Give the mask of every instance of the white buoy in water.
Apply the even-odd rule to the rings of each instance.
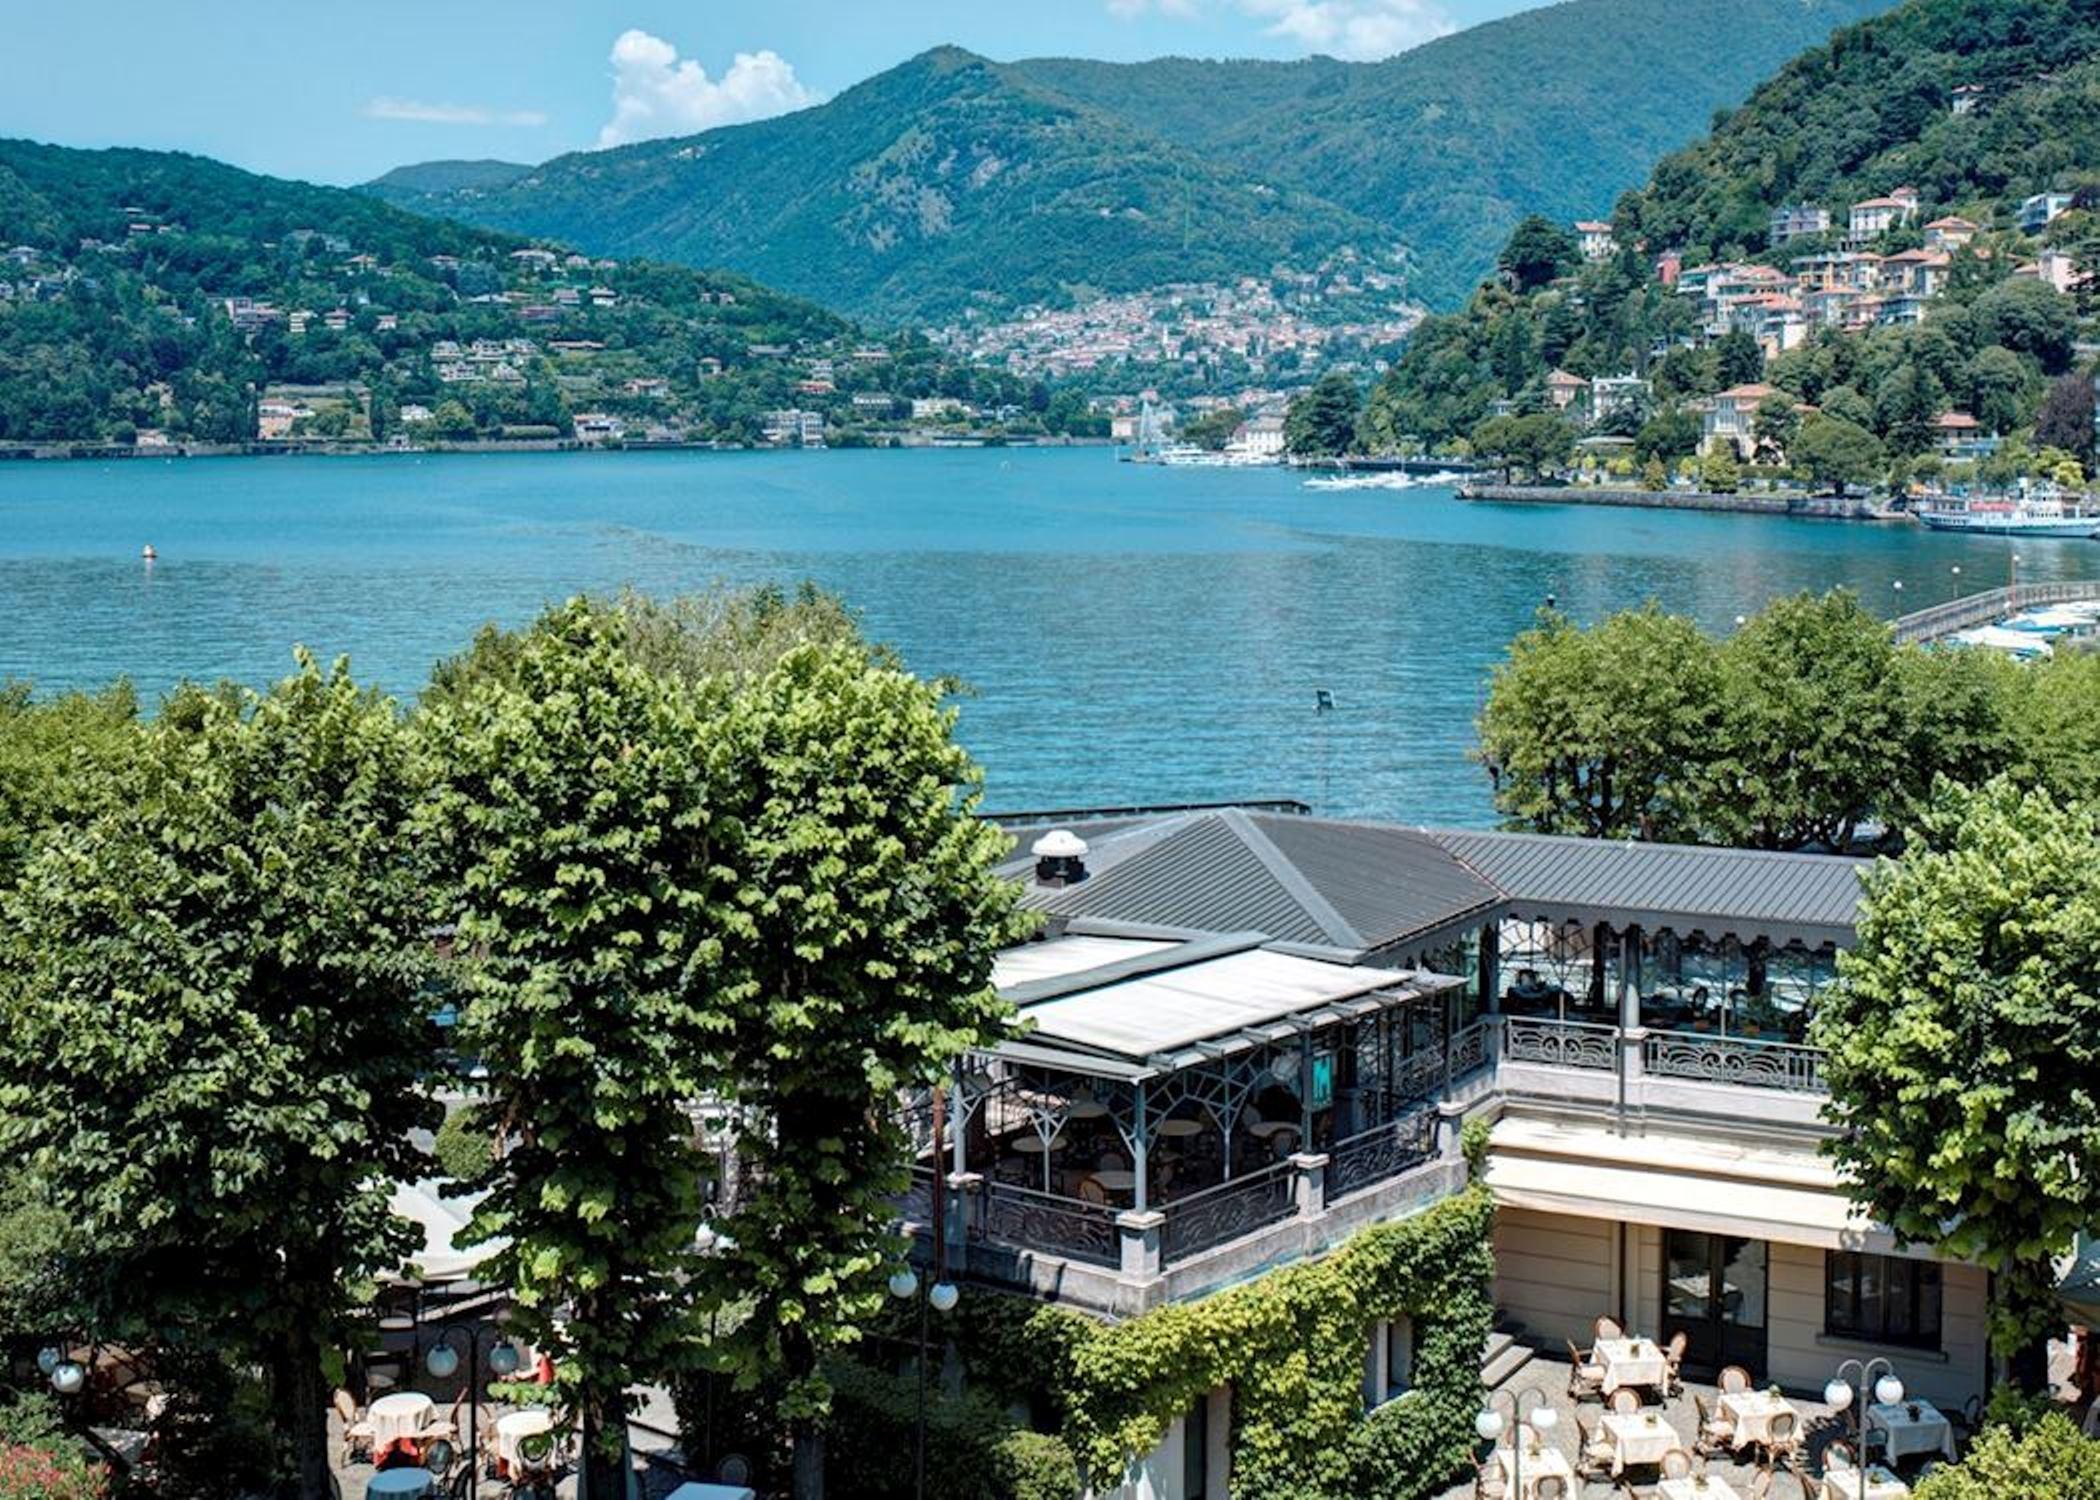
[[[144,560],[151,561],[157,559],[157,552],[153,545],[149,543],[142,547],[141,555]]]

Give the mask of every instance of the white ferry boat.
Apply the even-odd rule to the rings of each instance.
[[[1914,512],[1925,525],[1936,530],[2047,537],[2090,538],[2100,533],[2100,511],[2054,499],[1978,499],[1944,498]]]

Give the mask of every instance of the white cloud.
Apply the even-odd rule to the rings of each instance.
[[[543,112],[519,110],[508,111],[448,103],[421,101],[390,96],[378,96],[369,101],[364,112],[370,119],[444,125],[530,127],[545,125],[549,119]]]
[[[1455,21],[1437,0],[1230,0],[1240,12],[1265,22],[1266,34],[1288,40],[1308,53],[1324,53],[1355,60],[1371,60],[1389,56],[1456,30]],[[1105,0],[1110,13],[1128,20],[1150,14],[1187,18],[1200,14],[1200,0]]]
[[[736,55],[731,66],[719,79],[712,78],[696,60],[680,59],[675,45],[640,29],[629,29],[617,39],[612,49],[614,113],[599,134],[598,143],[602,148],[660,136],[692,133],[723,125],[763,119],[818,103],[821,96],[802,85],[790,63],[770,49]]]

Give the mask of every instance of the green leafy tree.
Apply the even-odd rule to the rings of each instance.
[[[1707,491],[1717,494],[1731,494],[1739,488],[1741,477],[1739,464],[1731,448],[1724,444],[1715,444],[1700,461],[1700,484]]]
[[[1668,474],[1659,456],[1651,456],[1642,467],[1640,475],[1642,488],[1651,492],[1661,492],[1668,488]]]
[[[1696,452],[1702,436],[1701,423],[1695,414],[1678,407],[1673,407],[1655,414],[1636,433],[1636,452],[1645,462],[1656,461],[1667,464]]]
[[[2050,385],[2037,415],[2033,440],[2036,447],[2057,449],[2080,462],[2090,460],[2094,452],[2094,423],[2095,399],[2092,380],[2077,374],[2066,374]]]
[[[1889,779],[1889,746],[1901,742],[1900,700],[1894,679],[1896,650],[1886,625],[1865,612],[1854,595],[1840,590],[1820,596],[1803,594],[1773,601],[1720,649],[1727,711],[1719,736],[1720,757],[1707,772],[1713,783],[1705,801],[1706,823],[1719,842],[1762,848],[1845,848],[1878,808]]]
[[[1762,351],[1755,338],[1742,330],[1732,330],[1716,340],[1713,347],[1717,360],[1716,378],[1723,388],[1755,382],[1762,378],[1764,362]]]
[[[1782,394],[1765,397],[1757,407],[1753,416],[1754,458],[1760,464],[1777,465],[1785,462],[1801,426],[1800,416],[1793,398]]]
[[[1244,412],[1232,407],[1220,407],[1207,412],[1184,426],[1181,436],[1188,442],[1207,451],[1221,451],[1245,420]]]
[[[738,694],[729,728],[738,772],[726,794],[740,842],[728,860],[738,872],[738,938],[723,947],[731,973],[726,1071],[718,1083],[743,1123],[737,1147],[753,1164],[755,1181],[721,1225],[732,1243],[697,1272],[715,1305],[746,1301],[750,1311],[728,1338],[728,1358],[747,1379],[768,1372],[785,1380],[785,1412],[795,1439],[795,1490],[806,1500],[821,1494],[826,1359],[854,1339],[882,1300],[882,1273],[895,1256],[894,1207],[911,1156],[894,1107],[901,1090],[937,1086],[958,1054],[995,1036],[1006,1012],[990,982],[994,953],[1028,931],[1011,886],[993,873],[1009,846],[998,832],[973,817],[979,773],[951,737],[954,719],[938,684],[923,682],[853,645],[796,649]]]
[[[2024,1430],[2010,1425],[1989,1425],[1971,1444],[1959,1463],[1940,1466],[1921,1480],[1914,1492],[1918,1500],[2005,1500],[2016,1495],[2023,1500],[2087,1500],[2100,1495],[2100,1442],[2083,1435],[2076,1424],[2062,1412],[2050,1412]]]
[[[34,835],[53,822],[77,818],[91,810],[95,799],[109,790],[112,775],[135,750],[138,732],[137,698],[130,685],[121,683],[93,695],[75,693],[39,702],[25,683],[0,684],[0,887],[28,854]]]
[[[1664,840],[1697,838],[1696,780],[1686,772],[1697,766],[1720,723],[1723,707],[1717,650],[1693,623],[1652,606],[1618,613],[1585,631],[1553,611],[1513,641],[1508,658],[1494,669],[1478,726],[1481,756],[1494,780],[1496,806],[1508,823],[1535,831],[1596,837],[1635,837]]]
[[[338,1345],[358,1285],[402,1262],[416,1237],[386,1206],[391,1181],[421,1173],[410,1130],[435,1121],[421,1088],[429,1025],[418,996],[431,913],[410,822],[419,796],[410,748],[392,705],[359,689],[341,664],[325,675],[304,659],[301,671],[266,693],[185,691],[170,700],[89,820],[50,829],[6,898],[0,944],[0,1049],[12,1060],[0,1090],[0,1154],[30,1173],[42,1204],[64,1219],[68,1255],[86,1265],[71,1312],[102,1336],[242,1353],[274,1374],[276,1412],[303,1500],[330,1495],[323,1354]]]
[[[730,774],[721,729],[726,688],[655,671],[631,649],[631,624],[621,613],[579,600],[554,610],[427,706],[418,724],[443,777],[427,823],[443,859],[463,953],[460,1043],[487,1071],[467,1127],[505,1144],[475,1185],[489,1188],[471,1226],[476,1237],[506,1237],[487,1269],[514,1289],[518,1330],[554,1356],[558,1399],[581,1420],[589,1494],[617,1496],[628,1387],[674,1375],[697,1358],[695,1298],[685,1271],[702,1213],[702,1168],[683,1103],[711,1091],[724,1030],[724,944],[742,928],[722,802]]]
[[[2009,432],[2019,423],[2023,400],[2030,379],[2027,369],[2012,351],[1996,346],[1991,346],[1978,351],[1965,368],[1964,374],[1967,408],[1985,432],[1999,434]]]
[[[2100,1155],[2100,1114],[2092,1090],[2100,1072],[2100,867],[2092,857],[2100,814],[1998,780],[1973,793],[1949,789],[1901,859],[1868,872],[1855,949],[1840,958],[1840,981],[1817,1014],[1812,1036],[1827,1052],[1828,1114],[1838,1133],[1828,1146],[1864,1206],[1902,1238],[1992,1270],[1991,1343],[2026,1390],[2041,1389],[2047,1367],[2042,1342],[2061,1322],[2053,1260],[2100,1217],[2100,1181],[2089,1168]]]
[[[1323,377],[1312,388],[1292,402],[1286,416],[1285,441],[1288,451],[1297,456],[1330,457],[1350,452],[1354,446],[1357,421],[1363,398],[1354,380],[1344,372],[1333,372]]]
[[[1859,427],[1871,430],[1875,420],[1874,404],[1855,387],[1849,384],[1841,384],[1828,388],[1820,405],[1820,415],[1833,420],[1847,422]]]
[[[1576,244],[1569,231],[1553,220],[1534,214],[1520,220],[1498,258],[1498,266],[1518,292],[1529,291],[1553,281],[1576,263],[1578,256]]]
[[[1817,484],[1830,488],[1870,484],[1883,473],[1887,460],[1886,450],[1872,432],[1850,421],[1824,414],[1811,417],[1803,423],[1792,457],[1806,471]]]
[[[2072,361],[2077,331],[2076,304],[2041,281],[2017,276],[2003,281],[1980,295],[1970,308],[1970,317],[1980,343],[1997,345],[2034,359],[2046,375],[2064,372]]]

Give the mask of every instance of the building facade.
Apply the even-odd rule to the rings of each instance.
[[[1403,1225],[1469,1191],[1462,1136],[1487,1132],[1480,1177],[1492,1199],[1493,1301],[1504,1327],[1530,1346],[1557,1349],[1608,1314],[1660,1339],[1685,1334],[1695,1375],[1739,1363],[1759,1381],[1814,1392],[1844,1357],[1887,1354],[1917,1393],[1958,1408],[1987,1384],[1985,1273],[1897,1239],[1853,1206],[1824,1156],[1823,1079],[1807,1027],[1852,935],[1860,865],[1843,857],[1635,844],[1321,820],[1289,808],[1216,809],[1018,829],[1014,874],[1046,921],[1042,936],[1002,957],[997,982],[1028,1024],[1014,1039],[968,1060],[947,1090],[944,1131],[929,1131],[930,1099],[913,1116],[923,1147],[907,1218],[955,1274],[1117,1324],[1319,1262],[1372,1226]],[[1235,1413],[1223,1389],[1183,1413],[1110,1492],[1132,1500],[1188,1500],[1229,1494]],[[1365,1421],[1408,1376],[1415,1332],[1394,1333],[1396,1314],[1365,1339]]]

